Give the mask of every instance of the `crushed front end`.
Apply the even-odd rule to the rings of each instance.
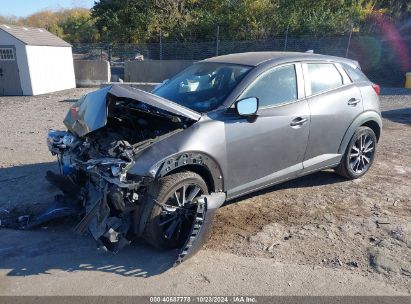
[[[153,177],[132,175],[127,172],[134,166],[135,160],[146,149],[158,141],[181,131],[192,124],[194,120],[179,113],[166,108],[149,94],[128,88],[118,87],[114,90],[109,87],[87,94],[71,107],[64,121],[68,131],[49,130],[47,141],[50,152],[57,157],[60,170],[60,175],[48,171],[46,179],[62,190],[65,198],[70,197],[70,204],[74,200],[81,208],[83,217],[74,230],[82,235],[89,231],[101,247],[110,251],[116,252],[131,241],[134,236],[132,227],[136,225],[133,221],[139,221],[142,210],[143,198],[148,185],[153,181]],[[135,92],[142,94],[141,99],[147,102],[136,100]]]
[[[135,238],[143,236],[150,212],[158,203],[149,193],[149,189],[155,188],[158,181],[156,174],[135,175],[133,170],[139,157],[157,143],[180,132],[194,124],[201,117],[198,113],[163,99],[152,94],[124,86],[114,86],[101,89],[86,95],[71,106],[64,121],[67,131],[49,130],[47,140],[47,144],[51,153],[57,157],[60,173],[48,171],[46,177],[48,181],[61,190],[62,194],[57,196],[45,211],[40,213],[0,219],[0,226],[22,229],[28,229],[57,218],[74,215],[81,219],[75,227],[76,232],[82,234],[90,233],[97,242],[99,247],[112,252],[117,252]],[[175,263],[178,264],[196,252],[207,239],[215,211],[225,200],[225,194],[222,192],[203,195],[191,200],[189,205],[194,207],[187,211],[193,219],[185,239],[177,252]],[[166,213],[174,212],[180,216],[189,216],[182,213],[184,207],[162,205]]]
[[[150,182],[150,178],[131,176],[127,174],[127,170],[133,166],[133,147],[126,141],[117,139],[116,135],[104,132],[104,135],[99,132],[95,134],[81,138],[70,132],[55,131],[51,130],[48,135],[48,145],[51,153],[57,156],[60,169],[60,175],[48,172],[47,179],[56,186],[60,188],[66,197],[72,197],[82,208],[83,218],[75,228],[76,232],[83,234],[89,231],[102,248],[116,252],[125,245],[129,243],[132,238],[128,235],[133,217],[133,213],[138,211],[139,199],[145,186]]]

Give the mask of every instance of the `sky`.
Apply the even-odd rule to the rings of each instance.
[[[94,5],[94,0],[0,0],[0,15],[4,15],[6,16],[13,15],[19,17],[25,17],[33,13],[37,12],[41,10],[48,9],[55,10],[63,8],[82,7],[90,8]]]

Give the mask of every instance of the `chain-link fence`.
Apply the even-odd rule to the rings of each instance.
[[[179,42],[162,39],[157,43],[121,44],[73,44],[74,59],[103,59],[108,60],[114,65],[118,65],[127,60],[199,60],[219,55],[243,52],[266,51],[289,51],[304,52],[312,49],[316,53],[352,58],[359,61],[366,74],[374,81],[386,86],[403,86],[404,73],[411,69],[411,37],[405,38],[390,39],[374,36],[360,36],[348,34],[339,36],[327,37],[303,36],[297,37],[287,36],[261,40],[230,41],[217,39],[213,41],[193,42]]]
[[[190,42],[167,41],[155,43],[123,44],[73,44],[73,52],[76,59],[103,59],[118,62],[129,60],[137,60],[142,57],[147,60],[169,60],[173,59],[182,60],[199,60],[215,56],[239,52],[268,51],[306,51],[311,49],[318,53],[329,54],[341,56],[345,56],[348,44],[349,36],[339,36],[337,37],[323,37],[319,38],[313,37],[280,37],[272,39],[236,41],[223,40],[213,41]]]

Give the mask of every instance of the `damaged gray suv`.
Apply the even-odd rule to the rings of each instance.
[[[197,62],[149,93],[123,85],[106,87],[86,95],[72,106],[64,121],[69,131],[49,131],[48,144],[50,151],[58,157],[61,170],[60,174],[48,172],[47,179],[59,187],[64,195],[57,197],[53,215],[77,213],[83,216],[76,229],[79,233],[90,232],[102,248],[116,252],[136,237],[141,237],[159,249],[177,249],[176,263],[180,262],[198,250],[207,238],[215,210],[226,201],[271,185],[327,168],[334,168],[336,172],[350,179],[358,178],[368,171],[373,162],[382,125],[378,102],[379,86],[371,83],[361,71],[357,62],[342,58],[306,53],[288,53],[262,52],[226,55]],[[42,220],[34,218],[31,223]]]

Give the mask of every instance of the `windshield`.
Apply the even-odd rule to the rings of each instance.
[[[244,77],[252,67],[233,64],[211,63],[204,62],[192,65],[158,88],[154,90],[153,94],[164,98],[196,111],[201,112],[207,112],[214,109],[219,106],[233,89]]]

